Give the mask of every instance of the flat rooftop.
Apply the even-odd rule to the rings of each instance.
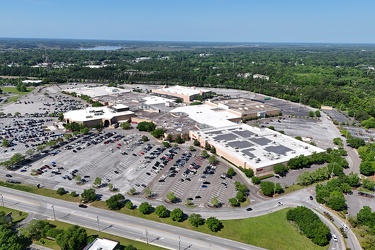
[[[115,249],[115,247],[119,244],[118,242],[106,239],[104,239],[96,238],[90,245],[84,248],[84,250],[99,250],[97,249],[104,250],[111,250]]]
[[[249,99],[243,98],[237,98],[233,99],[217,100],[211,101],[207,101],[217,105],[219,107],[221,107],[233,110],[239,112],[243,113],[244,112],[259,112],[273,110],[280,110],[279,108],[260,102]]]
[[[191,119],[186,115],[184,114],[171,113],[167,112],[169,113],[164,113],[161,115],[157,117],[155,117],[154,122],[159,126],[163,128],[167,133],[176,134],[180,134],[178,133],[184,134],[184,133],[188,134],[190,132],[189,131],[197,129],[197,122]]]
[[[101,119],[105,118],[106,119],[110,119],[117,116],[126,115],[131,115],[135,113],[131,111],[127,111],[117,112],[111,108],[105,107],[90,107],[85,109],[79,110],[74,110],[64,113],[64,117],[65,119],[69,119],[73,121],[87,121]]]
[[[175,102],[175,100],[161,97],[157,96],[149,96],[147,97],[143,97],[144,101],[145,99],[145,104],[148,105],[161,104],[165,104],[167,102]]]
[[[184,95],[188,96],[200,94],[200,93],[211,92],[210,90],[198,88],[196,87],[188,87],[176,85],[172,86],[170,86],[161,88],[156,90],[161,91],[168,95],[169,94],[173,95],[174,94]]]
[[[198,105],[179,107],[172,110],[169,112],[176,113],[183,113],[187,115],[192,119],[201,124],[206,125],[206,127],[211,127],[216,128],[235,124],[227,119],[231,119],[240,118],[239,116],[222,109],[207,105],[202,105]]]
[[[276,164],[286,162],[299,155],[303,155],[308,156],[315,152],[324,152],[324,150],[280,133],[266,128],[259,128],[243,124],[235,125],[212,129],[206,129],[199,131],[195,131],[194,133],[202,137],[216,147],[226,152],[232,156],[246,163],[253,168],[257,169]]]
[[[74,92],[78,94],[76,95],[86,95],[91,97],[91,98],[103,96],[112,95],[117,95],[130,92],[132,90],[127,90],[119,88],[113,87],[101,86],[99,87],[74,87],[63,89],[63,91],[71,93]]]

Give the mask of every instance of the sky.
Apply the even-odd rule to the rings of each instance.
[[[53,38],[78,39],[123,40],[158,41],[232,42],[307,43],[375,43],[375,34],[374,30],[375,18],[375,0],[370,0],[0,0],[0,37],[19,38]]]

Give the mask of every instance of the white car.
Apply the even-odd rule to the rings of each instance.
[[[283,205],[284,204],[280,201],[278,201],[277,204],[279,206]]]
[[[337,242],[338,240],[336,235],[334,234],[332,234],[332,238],[334,242]]]

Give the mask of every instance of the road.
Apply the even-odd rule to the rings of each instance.
[[[147,242],[169,249],[178,249],[180,243],[180,249],[263,249],[258,247],[181,228],[105,210],[92,207],[83,208],[79,208],[77,204],[60,200],[24,192],[3,187],[0,187],[0,192],[2,194],[4,206],[34,214],[35,219],[51,219],[56,218],[57,220],[86,227],[135,240]],[[249,212],[244,209],[224,209],[207,211],[207,209],[183,209],[187,213],[199,213],[205,218],[213,216],[223,220],[230,219],[236,219],[260,216],[266,214],[288,207],[293,207],[302,205],[308,207],[318,214],[321,219],[329,226],[332,233],[336,234],[338,238],[338,242],[334,242],[330,249],[345,249],[345,243],[338,229],[344,222],[338,217],[333,214],[335,226],[322,215],[323,212],[330,212],[313,200],[308,199],[310,194],[307,190],[300,190],[276,199],[267,200],[252,206],[253,211]],[[349,229],[348,234],[347,245],[352,249],[361,249],[360,245],[353,232]],[[278,206],[277,201],[281,201],[284,205]]]
[[[157,245],[169,249],[252,249],[257,250],[262,248],[238,242],[193,231],[160,223],[105,210],[90,207],[84,208],[79,208],[77,204],[24,192],[1,187],[0,190],[3,200],[5,206],[11,208],[34,214],[34,218],[39,219],[55,219],[65,222],[82,226],[135,240],[147,242],[150,244]]]

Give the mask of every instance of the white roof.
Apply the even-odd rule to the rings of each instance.
[[[114,107],[112,108],[119,109],[127,108],[129,107],[123,104],[116,104],[112,106]]]
[[[260,128],[254,127],[244,124],[240,124],[213,129],[206,129],[194,132],[207,140],[214,146],[221,149],[234,157],[243,161],[254,168],[257,169],[276,164],[286,162],[299,155],[303,155],[308,156],[315,152],[324,152],[324,150],[275,131],[265,128]]]
[[[42,80],[23,80],[22,83],[42,83]]]
[[[117,116],[134,114],[135,113],[131,111],[127,111],[117,112],[107,107],[90,107],[85,109],[79,110],[74,110],[64,113],[64,117],[65,119],[69,119],[73,121],[79,121],[83,122],[84,121],[95,120],[104,118],[106,119],[110,119]]]
[[[79,95],[86,95],[92,97],[90,98],[96,97],[110,95],[116,93],[116,94],[123,93],[127,93],[131,91],[119,88],[113,87],[102,86],[100,87],[83,87],[71,88],[63,89],[63,91],[71,93],[74,92],[78,94]]]
[[[218,127],[229,126],[236,124],[227,119],[239,118],[241,116],[236,115],[225,110],[219,109],[215,107],[203,104],[204,105],[196,105],[181,107],[172,110],[169,112],[182,112],[188,114],[190,118],[196,121],[201,124],[205,124],[211,127],[218,128]]]
[[[165,98],[157,96],[151,96],[147,97],[142,98],[145,100],[145,104],[148,105],[159,104],[163,104],[167,102],[174,102],[174,100],[172,99]]]
[[[85,250],[96,250],[100,249],[103,250],[111,250],[115,249],[115,248],[118,244],[118,242],[106,239],[104,239],[96,238],[89,248],[85,248]]]
[[[193,87],[188,87],[176,85],[175,86],[163,87],[165,88],[157,89],[166,93],[167,94],[169,93],[174,94],[178,94],[185,95],[189,96],[199,94],[202,92],[210,92],[210,90]]]

